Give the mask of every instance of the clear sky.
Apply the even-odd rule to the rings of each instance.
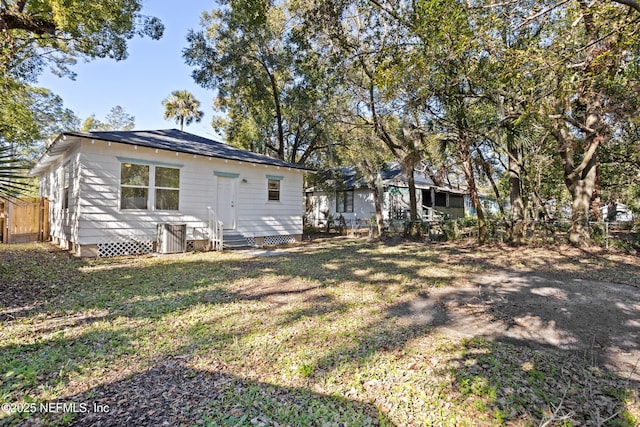
[[[38,85],[47,88],[63,98],[65,107],[71,109],[82,120],[93,114],[102,121],[112,107],[120,104],[128,114],[135,116],[135,130],[179,128],[177,123],[163,119],[164,109],[162,102],[173,90],[189,90],[200,102],[204,116],[201,122],[185,126],[185,131],[215,139],[221,139],[211,128],[213,92],[197,86],[191,77],[192,68],[185,65],[181,52],[187,45],[186,36],[189,29],[199,29],[201,12],[210,10],[216,5],[214,0],[185,0],[180,2],[172,0],[144,0],[142,14],[159,17],[165,26],[164,36],[159,41],[148,38],[135,38],[129,41],[129,57],[122,61],[99,59],[88,62],[80,61],[71,69],[78,74],[74,81],[66,77],[61,78],[45,72],[39,80]]]

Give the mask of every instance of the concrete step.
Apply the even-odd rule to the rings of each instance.
[[[229,232],[225,231],[223,235],[223,249],[231,250],[236,249],[244,249],[250,247],[250,246],[245,236],[240,233],[234,232]]]

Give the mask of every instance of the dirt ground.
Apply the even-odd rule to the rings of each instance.
[[[442,335],[456,337],[480,337],[534,347],[583,359],[595,366],[602,366],[640,385],[640,257],[635,254],[617,253],[600,249],[586,250],[569,247],[533,247],[509,250],[488,246],[479,251],[472,247],[452,252],[450,263],[464,262],[481,267],[492,267],[456,284],[435,288],[405,305],[401,314],[413,322],[434,325]]]

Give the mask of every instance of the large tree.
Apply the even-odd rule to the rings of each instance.
[[[64,107],[60,98],[46,89],[32,87],[28,85],[14,81],[9,81],[2,87],[0,99],[0,197],[16,196],[28,189],[23,179],[30,162],[42,152],[46,139],[62,131],[76,129],[78,125],[78,120],[72,112]]]
[[[31,159],[41,151],[43,142],[54,135],[63,131],[77,129],[79,125],[79,121],[72,111],[64,107],[61,98],[47,89],[33,87],[27,84],[11,81],[4,85],[1,90],[0,103],[0,145],[10,147],[13,154],[27,160]]]
[[[562,161],[565,183],[572,199],[572,223],[568,239],[576,245],[589,241],[588,219],[599,217],[600,189],[598,153],[615,132],[615,125],[637,111],[637,89],[639,37],[635,30],[638,20],[638,1],[589,2],[578,0],[558,2],[526,0],[477,6],[469,2],[420,1],[409,3],[392,0],[371,0],[373,4],[401,23],[420,39],[424,47],[417,57],[423,57],[421,66],[404,69],[416,76],[416,70],[428,70],[421,79],[425,86],[442,87],[433,93],[438,114],[455,125],[461,162],[467,178],[473,178],[469,154],[481,156],[483,152],[476,142],[469,144],[470,136],[493,136],[482,130],[483,124],[470,122],[469,107],[484,98],[490,99],[499,112],[496,127],[502,135],[490,150],[507,155],[511,189],[513,224],[517,225],[524,219],[523,178],[526,174],[523,147],[516,137],[536,122],[545,127],[556,142],[555,150]],[[543,135],[538,141],[547,145],[551,139]],[[515,234],[522,238],[522,228],[515,227]],[[448,16],[447,22],[437,22],[440,16]],[[468,181],[473,200],[473,182]]]
[[[188,38],[190,45],[184,54],[187,63],[195,68],[193,74],[195,81],[204,87],[218,90],[214,105],[220,113],[214,125],[230,143],[296,163],[317,163],[316,154],[327,147],[327,128],[330,124],[326,112],[332,105],[333,85],[321,52],[309,44],[307,34],[301,33],[298,20],[290,9],[290,2],[273,3],[269,2],[221,1],[219,9],[205,15],[203,31],[191,32]]]
[[[90,59],[106,57],[121,60],[127,58],[127,41],[136,36],[148,36],[154,39],[161,38],[164,28],[158,18],[146,16],[140,13],[142,6],[142,0],[111,0],[95,1],[73,0],[5,0],[0,3],[0,67],[5,75],[24,80],[34,81],[46,65],[51,65],[57,73],[73,75],[68,66],[80,58]]]
[[[564,173],[564,180],[572,199],[572,214],[569,241],[580,246],[590,241],[589,219],[600,219],[601,183],[599,172],[599,152],[612,140],[621,125],[637,113],[639,90],[637,82],[638,74],[638,53],[640,49],[640,35],[634,30],[640,17],[634,2],[575,1],[548,5],[544,11],[545,28],[542,41],[547,44],[544,58],[539,62],[546,67],[545,96],[540,105],[547,125],[556,142]],[[528,26],[531,19],[522,24]]]
[[[95,1],[73,0],[2,0],[0,4],[0,147],[6,147],[11,156],[21,155],[33,156],[33,148],[58,131],[77,128],[76,118],[70,111],[63,108],[60,98],[45,89],[33,87],[29,84],[35,82],[45,67],[50,66],[52,71],[60,75],[75,76],[69,67],[79,59],[110,58],[121,60],[127,58],[127,41],[136,36],[148,36],[154,39],[161,38],[164,28],[157,18],[145,16],[140,13],[142,6],[142,0],[113,0]],[[7,163],[0,163],[1,169]]]

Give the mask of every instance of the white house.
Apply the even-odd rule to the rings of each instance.
[[[349,226],[357,222],[368,221],[375,216],[375,208],[372,190],[368,188],[367,183],[359,175],[356,167],[346,167],[335,170],[320,172],[321,186],[306,189],[307,221],[315,227],[325,226],[328,220],[333,220],[336,224],[340,215]],[[465,215],[464,202],[465,191],[437,186],[423,174],[415,172],[414,178],[419,216],[425,220],[443,217],[459,218]],[[380,183],[383,189],[382,211],[385,222],[389,224],[396,220],[403,221],[409,217],[410,203],[409,189],[406,175],[399,164],[392,162],[380,170]]]
[[[176,230],[163,224],[187,224],[182,228],[188,247],[201,248],[213,243],[221,222],[225,235],[243,236],[249,244],[271,244],[292,242],[300,239],[302,234],[304,167],[244,150],[178,130],[63,133],[49,147],[29,173],[40,178],[40,194],[50,200],[50,227],[52,240],[80,256],[108,256],[150,252],[157,248],[158,236],[162,230]]]

